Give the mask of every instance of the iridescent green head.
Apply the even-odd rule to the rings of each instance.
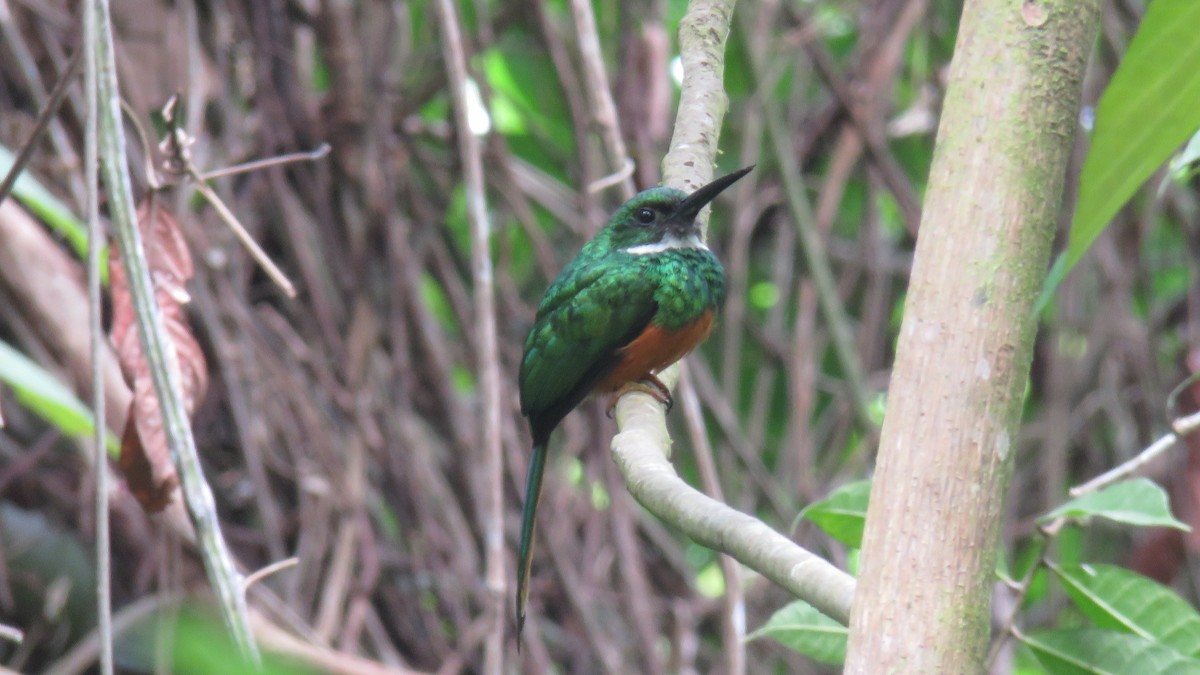
[[[689,194],[675,188],[665,187],[650,188],[636,195],[622,206],[596,238],[608,251],[620,250],[639,255],[652,254],[675,248],[703,248],[696,218],[702,209],[719,194],[749,172],[753,166],[722,176]]]

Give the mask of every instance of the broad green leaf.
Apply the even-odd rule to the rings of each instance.
[[[1200,672],[1200,660],[1191,659],[1164,645],[1154,643],[1132,634],[1093,628],[1048,631],[1025,636],[1020,639],[1047,669],[1056,675],[1194,675]]]
[[[1043,523],[1062,517],[1077,519],[1100,517],[1116,522],[1138,526],[1158,526],[1171,527],[1187,531],[1189,526],[1175,519],[1170,512],[1166,492],[1159,486],[1144,477],[1114,484],[1100,491],[1084,495],[1065,503],[1039,519]]]
[[[1200,71],[1195,67],[1200,60],[1200,40],[1195,39],[1200,21],[1200,3],[1195,0],[1152,0],[1138,30],[1097,107],[1095,131],[1081,174],[1079,199],[1071,229],[1065,271],[1073,267],[1117,211],[1134,193],[1200,126]]]
[[[13,187],[13,195],[27,208],[64,238],[81,259],[85,259],[87,252],[87,230],[85,224],[68,208],[25,170],[18,178]],[[0,179],[8,173],[14,163],[15,157],[11,151],[0,145]],[[107,271],[107,265],[103,265],[102,270]]]
[[[810,504],[801,511],[798,518],[807,518],[832,537],[845,544],[856,548],[861,547],[861,543],[869,497],[870,481],[859,481],[842,486],[829,495],[826,499]]]
[[[1120,567],[1109,565],[1097,564],[1079,566],[1051,567],[1076,605],[1097,627],[1116,629],[1135,634],[1143,638],[1172,647],[1182,654],[1193,657],[1200,656],[1200,615],[1191,605],[1172,590],[1150,579]]]
[[[0,379],[12,389],[18,401],[67,435],[77,437],[93,433],[93,417],[90,410],[65,386],[50,373],[5,342],[0,341]],[[119,448],[116,438],[110,432],[108,444],[110,454],[116,454]]]
[[[831,664],[840,664],[844,661],[848,633],[846,628],[803,601],[795,601],[780,609],[760,628],[747,636],[748,640],[764,637],[770,637],[790,648],[818,661]]]

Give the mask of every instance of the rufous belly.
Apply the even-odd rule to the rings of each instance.
[[[619,350],[620,359],[614,370],[597,385],[594,391],[598,393],[606,393],[618,390],[625,384],[643,379],[659,372],[680,359],[707,338],[714,324],[714,312],[710,309],[694,322],[674,332],[670,332],[652,324],[630,343]]]

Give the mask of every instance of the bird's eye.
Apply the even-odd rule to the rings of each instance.
[[[638,222],[642,224],[650,224],[654,222],[656,218],[655,212],[649,208],[641,208],[635,213],[635,217]]]

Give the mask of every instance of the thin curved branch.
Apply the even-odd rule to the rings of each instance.
[[[612,441],[612,453],[631,494],[647,509],[703,545],[732,556],[841,623],[847,624],[855,585],[854,579],[828,562],[812,554],[757,519],[737,511],[693,489],[676,474],[668,459],[671,443],[662,406],[646,393],[632,392],[621,397],[615,409],[619,432]],[[670,151],[664,161],[664,183],[690,191],[710,180],[727,99],[723,86],[724,49],[734,5],[733,0],[692,1],[679,29],[684,76],[680,105]],[[659,376],[671,388],[678,380],[679,366],[673,366]]]
[[[611,441],[614,458],[625,479],[629,491],[643,506],[702,545],[726,553],[841,623],[848,623],[855,582],[851,576],[804,549],[760,521],[706,496],[686,484],[675,472],[667,457],[671,442],[666,427],[661,405],[650,396],[639,392],[622,396],[616,407],[617,424],[623,430]]]

